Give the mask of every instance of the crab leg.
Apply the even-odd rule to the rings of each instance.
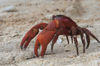
[[[81,27],[78,27],[78,29],[80,33],[81,40],[83,45],[83,53],[85,53],[85,41],[83,33],[84,35],[84,33]]]
[[[71,36],[71,41],[73,45],[73,36]]]
[[[54,37],[52,41],[51,48],[51,53],[53,53],[53,49],[54,45],[56,42],[58,38],[58,35],[54,36]]]
[[[82,28],[86,36],[87,46],[86,48],[87,50],[90,44],[90,38],[89,34],[86,29]]]
[[[81,38],[83,45],[83,53],[85,53],[85,42],[84,37],[82,32],[81,37]]]
[[[88,43],[86,48],[88,48],[90,44],[90,36],[92,36],[96,41],[97,39],[97,43],[98,41],[100,44],[100,42],[89,30],[85,28],[82,28],[84,31],[86,35],[87,43]]]
[[[74,36],[74,40],[76,48],[77,55],[79,55],[78,46],[77,36]]]
[[[59,31],[56,32],[56,34],[53,39],[51,46],[51,51],[53,54],[53,47],[57,40],[59,35],[66,35],[66,37],[69,44],[68,33],[68,32],[65,28],[61,28],[57,30]],[[67,31],[64,31],[65,30]]]
[[[72,32],[72,35],[74,39],[74,41],[76,48],[77,55],[79,55],[78,46],[77,36],[74,36],[78,33],[75,32],[77,32],[75,27],[73,27],[71,28]]]
[[[56,33],[56,34],[53,38],[51,46],[51,51],[53,54],[53,50],[54,44],[55,44],[57,40],[59,35],[63,34],[63,29],[61,27]],[[62,32],[62,33],[61,34],[61,32]]]
[[[88,29],[84,28],[89,34],[91,36],[96,40],[98,40],[96,41],[100,43],[100,41],[95,37],[96,36],[92,34]]]
[[[82,27],[80,31],[81,31],[81,38],[83,45],[83,53],[85,53],[85,44],[84,33],[82,29]]]
[[[69,39],[67,35],[66,34],[66,38],[69,45]]]

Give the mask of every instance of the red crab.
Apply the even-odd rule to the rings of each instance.
[[[91,36],[99,42],[100,42],[88,29],[79,27],[72,19],[66,16],[62,15],[57,15],[52,17],[52,22],[48,23],[50,24],[45,23],[41,23],[36,25],[29,30],[26,34],[22,40],[21,45],[20,44],[21,49],[26,49],[30,41],[38,34],[34,49],[34,52],[37,57],[38,57],[38,49],[41,44],[42,48],[42,49],[40,54],[42,58],[44,56],[46,49],[50,41],[53,40],[52,42],[51,49],[53,53],[53,47],[58,38],[59,35],[65,35],[67,38],[68,43],[69,43],[68,36],[71,36],[73,42],[73,40],[74,40],[76,48],[77,54],[78,55],[79,55],[78,48],[77,34],[78,35],[80,35],[83,45],[83,52],[85,53],[85,42],[83,33],[84,35],[85,33],[87,42],[87,46],[86,48],[88,48],[90,43],[90,36]],[[39,33],[39,34],[38,35],[39,30],[39,29],[43,29],[43,31]]]
[[[58,33],[57,32],[55,37],[54,35],[54,39],[57,39],[53,41],[51,47],[52,52],[53,50],[53,46],[58,38],[58,36],[64,34],[62,35],[66,35],[67,39],[68,43],[69,43],[68,37],[67,36],[71,36],[72,42],[73,44],[73,40],[74,40],[76,48],[77,54],[78,55],[79,55],[78,48],[77,34],[78,35],[80,35],[83,45],[83,53],[85,53],[85,44],[84,33],[86,36],[87,45],[86,48],[87,50],[90,44],[90,36],[97,40],[97,42],[99,42],[100,44],[100,41],[95,37],[96,36],[92,34],[91,31],[87,30],[89,29],[79,27],[72,19],[66,16],[62,15],[55,15],[57,16],[53,16],[52,19],[52,20],[56,20],[55,19],[59,21],[60,22],[64,23],[66,27],[67,28],[63,30],[67,30],[63,32],[70,31],[69,34],[64,33],[60,33],[64,31],[62,31]]]

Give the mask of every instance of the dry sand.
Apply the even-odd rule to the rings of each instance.
[[[34,45],[36,38],[35,38],[31,41],[29,46],[28,46],[27,50],[23,51],[19,49],[21,48],[19,46],[22,39],[26,32],[33,26],[38,23],[42,22],[46,22],[46,23],[50,22],[51,16],[53,15],[62,14],[71,17],[79,26],[87,28],[100,39],[100,0],[0,0],[0,66],[100,66],[100,43],[98,43],[93,39],[91,37],[91,43],[89,49],[86,50],[86,53],[83,54],[82,51],[82,44],[80,40],[80,37],[78,38],[79,42],[79,49],[80,55],[78,56],[76,56],[75,45],[70,42],[70,44],[67,44],[67,42],[65,36],[61,36],[59,37],[59,41],[55,44],[54,51],[55,54],[51,54],[50,47],[50,43],[46,52],[47,55],[44,56],[44,58],[32,58],[34,55],[34,51],[33,53],[34,47]],[[13,8],[17,11],[15,12],[7,12],[6,13],[5,8],[13,6],[14,6]],[[60,41],[61,39],[61,43]]]

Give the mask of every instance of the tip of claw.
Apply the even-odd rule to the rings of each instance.
[[[24,46],[20,46],[21,50],[25,50],[27,49],[22,47]]]
[[[26,50],[26,49],[25,45],[24,48],[21,44],[20,49],[22,50]]]
[[[20,46],[21,50],[23,50],[23,46]]]

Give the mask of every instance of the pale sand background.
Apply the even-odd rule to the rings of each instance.
[[[60,35],[59,40],[55,45],[54,50],[55,54],[50,54],[50,44],[52,43],[49,44],[48,49],[46,52],[47,55],[44,56],[44,58],[32,58],[33,55],[34,57],[34,51],[33,53],[34,47],[35,39],[32,40],[26,51],[21,51],[19,46],[22,38],[29,29],[36,24],[42,22],[50,22],[50,19],[52,15],[63,14],[67,16],[70,16],[79,26],[88,28],[94,34],[100,39],[100,0],[0,0],[0,66],[100,66],[100,43],[97,43],[96,41],[91,38],[91,43],[89,49],[87,49],[85,54],[82,53],[82,45],[79,36],[79,42],[80,56],[77,56],[76,58],[76,53],[74,44],[70,43],[69,46],[66,41],[65,36],[61,36]],[[14,6],[14,9],[18,11],[15,12],[5,12],[5,8],[8,7],[12,7],[10,6]],[[65,51],[69,50],[68,51],[68,52]],[[61,42],[59,41],[62,40]]]

